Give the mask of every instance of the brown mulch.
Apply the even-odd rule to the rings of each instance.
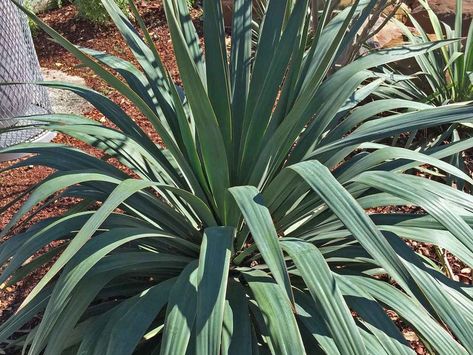
[[[119,33],[113,25],[96,26],[77,17],[77,11],[73,5],[68,5],[59,9],[50,11],[40,17],[74,44],[106,52],[128,60],[134,64],[138,64]],[[135,107],[119,94],[112,90],[90,70],[79,66],[79,62],[69,53],[42,33],[37,33],[34,39],[41,66],[50,69],[55,69],[84,78],[88,86],[106,95],[121,106],[152,138],[157,144],[162,143],[150,124]],[[164,64],[175,82],[180,84],[180,80],[168,29],[166,23],[163,9],[159,0],[149,0],[138,4],[138,8],[150,32]],[[52,169],[41,167],[25,167],[0,174],[0,209],[20,193],[32,187],[51,173]],[[36,272],[26,279],[13,286],[0,290],[0,324],[4,321],[17,309],[21,302],[47,270],[46,268]],[[77,200],[60,198],[52,202],[21,227],[23,229],[36,222],[47,217],[56,216],[64,212]],[[97,156],[102,157],[100,152],[70,137],[58,134],[53,142],[72,145]],[[468,270],[448,253],[447,257],[456,275],[460,275],[460,280],[471,284],[471,270]],[[5,226],[25,199],[24,198],[7,211],[0,215],[0,230]],[[403,327],[408,339],[419,354],[427,353],[413,332]],[[412,242],[411,247],[428,257],[436,257],[432,247]],[[102,120],[103,116],[97,110],[93,109],[84,115],[96,120]],[[199,31],[201,25],[198,10],[192,10],[193,20]],[[16,162],[0,163],[0,171],[11,165]],[[467,159],[470,164],[473,160]]]

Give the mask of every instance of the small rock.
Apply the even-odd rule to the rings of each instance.
[[[456,0],[429,0],[428,2],[431,9],[436,14],[440,21],[446,23],[453,29],[455,24],[456,4]],[[411,14],[416,21],[418,21],[422,28],[428,33],[433,33],[434,31],[427,11],[418,0],[416,0],[412,5],[412,10]],[[462,15],[463,13],[462,35],[466,36],[473,17],[473,0],[463,0],[462,5],[463,3]]]
[[[416,334],[412,331],[405,331],[403,334],[406,339],[406,340],[411,341],[418,341],[419,339]]]
[[[92,108],[92,107],[88,102],[72,92],[66,90],[48,89],[48,90],[53,112],[58,113],[75,114],[80,115]],[[77,85],[86,86],[84,78],[69,75],[59,70],[48,69],[42,68],[43,77],[45,81],[56,81],[65,82]]]
[[[403,32],[395,23],[390,21],[391,22],[386,23],[384,27],[369,40],[369,44],[373,47],[377,49],[382,48],[391,48],[399,45],[404,42]],[[385,18],[380,17],[377,22],[375,26],[381,26]]]

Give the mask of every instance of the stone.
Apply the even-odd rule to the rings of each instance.
[[[390,48],[398,46],[404,44],[404,38],[402,30],[394,22],[390,21],[383,26],[379,32],[378,32],[368,40],[368,44],[373,48],[379,49],[382,48]],[[380,17],[377,22],[375,26],[380,26],[384,22],[384,18]]]
[[[394,5],[390,5],[385,8],[382,13],[384,16],[388,16],[392,15],[393,11],[396,10],[393,16],[398,20],[403,23],[406,23],[408,20],[408,15],[411,11],[411,10],[410,6],[406,2],[405,0],[398,8]]]
[[[58,113],[75,114],[80,115],[92,109],[92,105],[82,98],[71,92],[66,90],[48,89],[50,99],[53,112]],[[84,78],[69,75],[59,70],[49,69],[42,68],[43,77],[45,81],[54,81],[65,82],[77,85],[85,86],[86,84]]]
[[[347,7],[352,5],[355,1],[356,0],[339,0],[337,5],[336,6],[337,9],[345,9]]]
[[[429,5],[440,21],[445,23],[451,27],[454,28],[456,10],[456,0],[428,0]],[[433,33],[434,31],[427,12],[420,2],[416,0],[412,5],[412,10],[411,14],[416,21],[418,21],[422,28],[428,33]],[[473,15],[473,0],[463,0],[463,16],[462,35],[466,37]]]

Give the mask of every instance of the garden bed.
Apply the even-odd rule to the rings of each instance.
[[[51,11],[41,16],[43,20],[61,33],[73,43],[82,46],[104,51],[136,63],[117,30],[113,25],[97,27],[77,18],[75,9],[71,4],[60,9]],[[107,95],[118,104],[149,134],[156,143],[160,143],[159,138],[146,119],[120,95],[112,90],[99,79],[89,70],[78,66],[79,62],[58,45],[52,42],[43,33],[38,33],[35,37],[36,47],[42,67],[61,71],[84,78],[88,86]],[[179,84],[179,78],[168,30],[166,23],[163,8],[155,1],[150,1],[146,3],[139,4],[139,9],[155,41],[158,50],[164,63],[175,82]],[[0,178],[0,194],[3,198],[0,202],[0,207],[4,206],[19,193],[32,187],[53,171],[49,168],[26,167],[2,174]],[[6,319],[18,306],[40,277],[45,273],[43,269],[17,285],[0,291],[0,323]],[[31,221],[27,221],[21,228],[25,227],[38,220],[58,215],[66,210],[75,201],[69,198],[53,201],[42,209]],[[460,281],[471,284],[471,272],[448,253],[447,258],[454,273]],[[69,137],[58,134],[53,142],[75,146],[94,155],[100,156],[99,152]],[[427,257],[437,258],[431,246],[418,243],[412,243],[411,246],[417,251]],[[413,332],[403,328],[405,335],[418,353],[424,354],[425,350],[419,343]],[[20,201],[0,216],[0,230],[9,221],[12,215],[22,202]],[[96,109],[85,112],[88,117],[106,123],[103,117]],[[197,28],[200,28],[199,12],[195,9],[192,14]],[[467,165],[473,168],[472,159],[467,157]],[[14,162],[0,164],[1,170]],[[380,209],[374,212],[382,213],[389,211]],[[397,317],[394,313],[390,315],[393,319]]]

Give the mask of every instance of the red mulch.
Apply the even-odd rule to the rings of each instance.
[[[113,25],[96,26],[77,17],[77,11],[73,5],[68,5],[59,9],[50,11],[40,17],[74,44],[106,52],[128,60],[137,65],[136,61],[119,33]],[[84,78],[88,86],[105,94],[122,107],[152,138],[157,143],[161,143],[151,125],[134,106],[119,94],[113,91],[90,70],[79,66],[79,61],[57,44],[53,42],[43,33],[37,33],[34,39],[41,66],[46,68],[55,69]],[[148,0],[137,4],[138,8],[150,32],[164,64],[176,83],[181,83],[178,72],[163,9],[160,0]],[[32,187],[51,173],[52,169],[40,167],[26,167],[0,174],[0,209],[21,192]],[[11,315],[45,272],[47,268],[36,272],[22,282],[0,291],[0,324]],[[58,215],[66,211],[77,200],[60,198],[47,206],[29,221],[20,227],[24,229],[33,223],[44,218]],[[464,282],[472,284],[471,271],[448,254],[449,260],[455,273]],[[100,157],[100,152],[72,138],[59,134],[53,142],[73,145]],[[400,323],[399,325],[418,354],[426,354],[425,349],[412,331]],[[0,230],[4,227],[25,198],[0,216]],[[410,245],[425,256],[435,258],[432,247],[414,242]],[[192,10],[191,14],[197,29],[201,31],[200,14],[198,10]],[[93,109],[84,115],[96,120],[104,118],[97,110]],[[16,162],[0,163],[0,170],[11,165]],[[393,312],[389,311],[394,321],[401,322]],[[468,159],[468,164],[473,160]]]

